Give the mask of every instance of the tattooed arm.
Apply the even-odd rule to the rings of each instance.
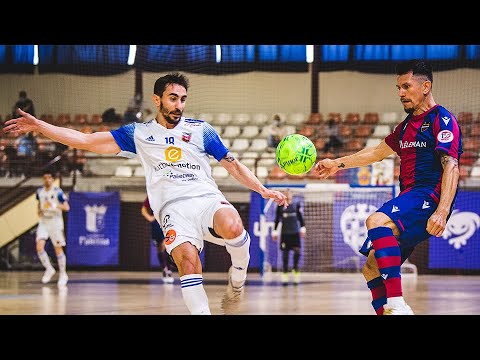
[[[459,173],[458,160],[455,158],[446,154],[442,154],[440,159],[443,169],[440,201],[436,210],[431,216],[428,221],[426,230],[432,235],[437,236],[441,236],[446,226],[447,218],[451,210],[452,203],[456,193],[459,179]]]

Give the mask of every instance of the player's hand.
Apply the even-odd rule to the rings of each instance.
[[[272,230],[271,237],[272,235],[272,240],[276,242],[279,238],[279,231],[277,230]]]
[[[443,212],[438,211],[440,212],[435,211],[430,217],[428,220],[426,229],[428,233],[434,236],[439,237],[442,235],[446,227],[446,222],[447,214]]]
[[[306,234],[306,230],[305,226],[302,226],[300,229],[300,236],[303,240],[304,239]]]
[[[279,205],[277,206],[284,206],[284,208],[288,207],[288,203],[286,195],[281,192],[280,191],[267,189],[262,196],[265,199],[271,198],[272,199]]]
[[[16,111],[21,117],[14,119],[7,120],[4,124],[3,132],[8,133],[12,135],[17,136],[30,132],[34,131],[38,131],[38,119],[34,117],[34,116],[30,114],[25,112],[19,108]]]
[[[338,171],[341,169],[336,165],[336,164],[334,160],[330,159],[324,159],[317,162],[313,169],[313,172],[316,173],[319,178],[324,179],[325,179],[333,175]]]

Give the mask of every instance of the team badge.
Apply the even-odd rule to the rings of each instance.
[[[420,129],[421,132],[423,132],[429,128],[430,126],[430,122],[427,122],[423,123]]]
[[[182,141],[189,143],[190,142],[192,133],[188,133],[184,132],[182,134]]]

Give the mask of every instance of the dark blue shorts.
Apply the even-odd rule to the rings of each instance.
[[[151,237],[154,244],[157,248],[164,240],[164,236],[163,231],[161,227],[156,220],[151,223]]]
[[[426,230],[428,220],[436,209],[438,205],[430,195],[432,191],[428,189],[413,189],[390,200],[382,205],[377,211],[386,214],[396,225],[400,232],[400,236],[397,236],[402,256],[402,264],[413,250],[416,245],[432,236]],[[373,249],[370,239],[367,237],[359,252],[368,257],[369,251]]]

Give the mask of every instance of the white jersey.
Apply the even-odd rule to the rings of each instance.
[[[62,189],[53,185],[48,191],[45,187],[38,187],[36,193],[36,198],[39,202],[40,209],[42,210],[42,214],[40,220],[44,219],[48,219],[59,218],[63,220],[62,209],[58,208],[58,204],[62,204],[66,199],[65,195]]]
[[[219,135],[211,125],[201,120],[182,117],[173,129],[168,129],[158,123],[155,119],[142,123],[130,123],[110,132],[122,151],[116,155],[126,157],[138,157],[143,166],[145,173],[147,194],[153,211],[156,216],[164,205],[173,200],[221,193],[213,178],[209,155],[220,161],[228,152]]]

